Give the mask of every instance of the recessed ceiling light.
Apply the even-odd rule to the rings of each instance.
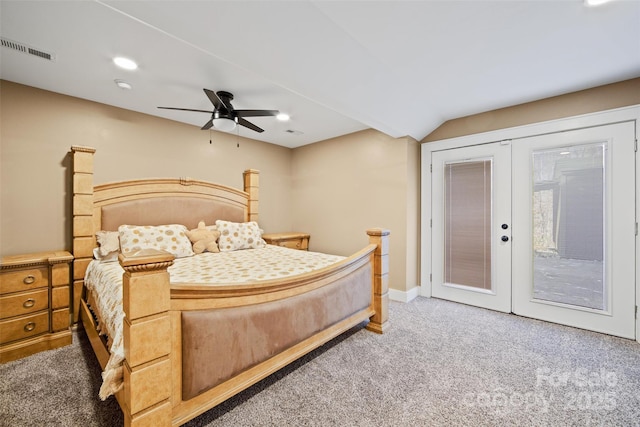
[[[130,70],[134,70],[138,67],[136,63],[132,60],[124,57],[116,57],[112,60],[116,65],[124,69]]]
[[[284,113],[280,113],[275,117],[279,120],[282,121],[287,121],[291,118],[290,117],[288,114]]]
[[[130,90],[132,89],[132,85],[124,80],[117,79],[113,81],[115,81],[116,85],[122,89]]]
[[[584,0],[586,6],[590,6],[590,7],[602,5],[611,1],[613,0]]]

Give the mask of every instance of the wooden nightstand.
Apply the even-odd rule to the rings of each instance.
[[[0,261],[0,363],[9,362],[42,351],[56,348],[71,344],[72,340],[70,325],[70,267],[73,257],[68,251],[55,251],[3,257]]]
[[[269,244],[274,245],[295,249],[304,250],[308,250],[310,236],[309,234],[294,232],[286,232],[282,233],[273,233],[263,234],[262,238]]]

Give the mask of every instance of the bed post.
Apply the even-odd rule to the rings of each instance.
[[[93,223],[93,165],[95,149],[90,147],[72,146],[73,190],[73,253],[74,257],[73,266],[73,277],[72,302],[73,324],[77,324],[80,311],[80,302],[83,285],[83,281],[86,269],[93,256],[92,252],[95,242]]]
[[[389,264],[388,260],[390,231],[385,229],[377,228],[367,229],[370,243],[376,245],[377,247],[373,254],[373,305],[375,312],[366,328],[377,333],[382,333],[389,327],[388,316],[388,274]]]
[[[259,193],[259,171],[254,169],[249,169],[244,171],[243,175],[244,187],[244,191],[249,194],[248,210],[247,215],[247,221],[258,221],[259,211],[258,207]]]
[[[127,257],[120,255],[119,260],[125,271],[123,278],[123,309],[125,314],[123,334],[125,360],[123,368],[124,379],[123,402],[122,406],[126,427],[155,427],[170,426],[172,421],[171,404],[172,381],[171,370],[171,355],[172,341],[170,313],[170,283],[167,268],[173,264],[173,255],[163,251],[147,250],[139,256]]]

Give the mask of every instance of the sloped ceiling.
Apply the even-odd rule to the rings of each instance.
[[[240,127],[239,135],[289,147],[296,147],[372,127],[394,137],[411,136],[419,141],[446,120],[640,76],[640,1],[617,1],[598,7],[586,7],[582,0],[494,1],[140,1],[0,1],[1,37],[53,54],[53,62],[6,47],[0,48],[0,74],[2,79],[187,123],[200,127],[211,117],[206,113],[159,110],[157,105],[209,110],[212,106],[201,89],[232,91],[235,109],[278,109],[292,116],[289,122],[280,122],[271,117],[250,119],[266,131],[260,134]],[[136,71],[123,71],[112,64],[113,56],[128,56],[140,65]],[[115,86],[114,79],[124,79],[134,87],[126,91]]]

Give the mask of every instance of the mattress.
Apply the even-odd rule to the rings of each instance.
[[[345,258],[340,256],[296,250],[270,245],[263,248],[215,253],[205,253],[189,257],[176,259],[173,265],[168,268],[171,284],[206,284],[210,286],[230,284],[254,283],[260,281],[293,276],[321,269]],[[118,262],[101,262],[94,260],[89,264],[85,276],[85,285],[92,295],[93,303],[91,307],[98,317],[98,333],[107,336],[107,343],[110,353],[110,358],[102,374],[103,382],[100,391],[100,398],[104,400],[122,387],[122,363],[124,359],[123,337],[122,278],[124,271]]]

